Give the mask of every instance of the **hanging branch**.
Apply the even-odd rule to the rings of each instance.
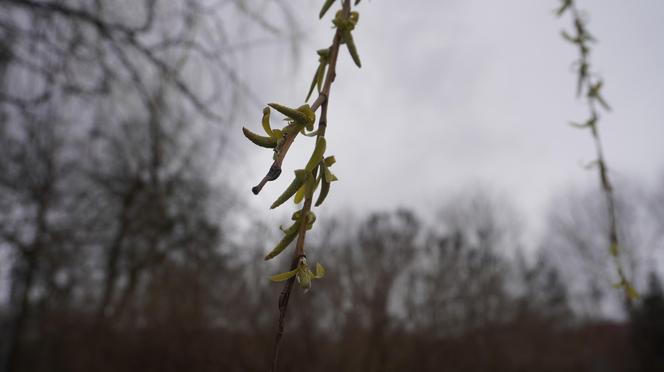
[[[569,123],[574,127],[582,129],[589,129],[592,136],[596,153],[596,160],[589,165],[597,167],[600,180],[600,185],[606,199],[609,224],[608,238],[609,242],[609,253],[613,259],[619,280],[613,287],[623,289],[627,305],[631,307],[631,302],[639,297],[638,293],[625,275],[620,259],[622,247],[619,243],[616,213],[616,204],[614,192],[609,177],[608,170],[599,133],[598,123],[600,118],[600,109],[607,112],[612,109],[600,93],[604,82],[590,67],[589,55],[591,51],[590,45],[597,41],[589,32],[586,26],[586,21],[581,14],[573,0],[561,0],[561,4],[556,13],[559,17],[567,13],[571,14],[573,25],[573,34],[562,30],[562,37],[577,47],[579,52],[579,59],[573,64],[578,76],[576,90],[577,97],[585,97],[589,113],[589,117],[582,123]]]
[[[305,100],[308,101],[315,88],[319,94],[311,105],[307,104],[292,108],[271,102],[263,111],[262,126],[267,136],[262,136],[243,127],[243,134],[257,146],[274,149],[273,162],[267,174],[251,191],[257,195],[267,183],[278,178],[282,171],[281,167],[285,156],[299,134],[308,137],[315,137],[315,145],[310,157],[304,168],[295,170],[295,176],[291,183],[270,207],[274,209],[292,198],[296,204],[304,202],[302,208],[292,215],[293,224],[286,228],[280,227],[284,235],[271,252],[264,257],[266,261],[278,256],[296,239],[294,255],[289,271],[274,275],[270,279],[275,282],[286,281],[279,298],[279,317],[270,371],[276,371],[280,345],[283,334],[288,304],[293,285],[296,281],[305,292],[310,289],[312,280],[321,278],[326,274],[323,266],[317,262],[314,272],[309,268],[305,251],[305,242],[306,232],[312,228],[316,218],[311,208],[320,206],[328,195],[331,183],[338,179],[329,169],[336,161],[334,156],[325,156],[327,145],[325,135],[327,124],[327,112],[331,88],[336,76],[336,66],[341,45],[345,44],[355,64],[361,68],[360,58],[351,33],[359,22],[359,14],[351,9],[351,0],[342,0],[341,9],[336,13],[332,22],[336,30],[330,48],[318,50],[319,64],[315,72]],[[286,116],[287,125],[279,129],[272,129],[270,122],[271,108]],[[319,15],[321,19],[336,0],[326,0]],[[319,185],[321,189],[314,204],[313,196]],[[320,116],[315,131],[316,112],[320,107]],[[355,0],[355,6],[361,1]]]

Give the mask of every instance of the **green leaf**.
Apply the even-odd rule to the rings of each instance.
[[[326,168],[323,168],[323,174],[327,182],[330,183],[338,180],[336,176],[333,174],[331,172],[328,167],[324,167]]]
[[[326,68],[326,64],[321,64],[320,72],[318,73],[316,83],[319,94],[322,88],[323,82],[325,75]]]
[[[305,167],[305,171],[312,172],[315,168],[320,163],[323,158],[326,147],[326,141],[324,137],[318,137],[316,141],[316,145],[314,150],[310,158]]]
[[[560,7],[556,12],[557,16],[561,16],[572,4],[572,0],[562,0],[562,3]]]
[[[272,137],[261,136],[255,133],[244,127],[242,128],[244,136],[255,144],[261,147],[270,148],[275,148],[277,145],[277,139]]]
[[[623,289],[625,293],[626,296],[631,300],[635,300],[639,299],[640,295],[636,289],[634,288],[630,282],[623,278],[620,282],[613,284],[613,287],[617,289]]]
[[[606,111],[611,111],[611,107],[609,105],[604,99],[601,95],[598,94],[594,97]]]
[[[298,232],[299,228],[300,221],[299,220],[295,220],[295,221],[292,225],[285,229],[284,228],[280,226],[280,230],[286,235]]]
[[[279,104],[273,103],[267,104],[276,110],[286,116],[297,125],[306,127],[309,130],[313,130],[313,125],[316,117],[314,112],[308,104],[302,105],[296,109],[290,108]]]
[[[618,257],[619,253],[619,247],[616,243],[612,243],[610,246],[610,249],[609,249],[611,256],[616,257]]]
[[[279,242],[273,249],[272,251],[265,256],[264,260],[269,260],[275,257],[283,251],[294,240],[298,233],[299,222],[297,222],[291,227],[295,226],[297,228],[291,230],[289,227],[289,231]]]
[[[321,190],[315,204],[316,208],[322,204],[329,192],[330,187],[330,183],[326,181],[324,177],[323,176],[321,186]]]
[[[295,171],[295,178],[287,188],[275,201],[271,206],[270,209],[273,209],[277,207],[282,204],[295,194],[299,188],[303,185],[307,177],[307,173],[304,169],[299,169]]]
[[[321,205],[329,192],[330,186],[330,182],[325,175],[328,174],[332,176],[328,168],[327,160],[321,163],[321,172],[322,174],[320,178],[321,180],[321,190],[315,205],[317,207]]]
[[[323,18],[323,17],[325,14],[333,4],[336,1],[334,0],[326,0],[321,9],[319,13],[319,18]]]
[[[626,282],[625,285],[625,290],[627,297],[631,300],[635,300],[639,299],[640,296],[637,290],[628,282]]]
[[[584,124],[573,122],[569,122],[569,125],[575,128],[582,129],[588,128],[589,125],[586,123],[582,123]]]
[[[311,199],[313,197],[313,193],[317,184],[314,179],[311,175],[305,182],[304,189],[305,187],[305,198]]]
[[[323,64],[319,64],[318,68],[317,68],[311,83],[310,86],[309,90],[305,99],[305,101],[308,101],[313,91],[316,86],[318,80],[318,76],[321,69],[324,65]],[[320,87],[319,90],[320,92]]]
[[[565,31],[563,31],[565,30],[561,31],[561,36],[567,41],[574,44],[578,44],[580,42],[580,38],[578,37],[573,37]]]
[[[336,163],[336,158],[333,156],[329,156],[324,159],[325,164],[329,167]]]
[[[270,280],[275,282],[279,282],[287,280],[291,278],[297,274],[298,270],[299,269],[295,269],[295,270],[290,271],[274,275],[270,277]]]
[[[287,117],[296,122],[306,122],[307,120],[306,116],[302,113],[295,109],[275,103],[269,103],[268,106],[273,108]]]
[[[317,263],[316,266],[316,272],[314,276],[315,279],[320,279],[324,277],[326,272],[323,266],[319,263]]]
[[[294,203],[296,204],[298,204],[304,199],[305,191],[305,187],[303,184],[303,186],[299,188],[295,195],[294,199]]]
[[[352,33],[349,31],[345,31],[343,34],[343,38],[347,47],[348,51],[357,67],[361,69],[361,63],[359,55],[353,39]]]

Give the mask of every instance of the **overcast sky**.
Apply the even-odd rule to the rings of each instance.
[[[332,89],[327,136],[329,153],[336,155],[335,172],[341,180],[333,185],[325,210],[353,209],[357,211],[402,207],[426,208],[469,186],[484,185],[508,196],[530,221],[541,220],[551,197],[572,184],[597,186],[597,173],[582,169],[582,165],[594,160],[594,148],[589,133],[571,128],[567,122],[587,118],[584,104],[575,98],[575,77],[570,66],[577,57],[576,49],[560,37],[561,28],[570,28],[572,20],[553,16],[557,1],[512,0],[500,1],[442,0],[428,1],[365,0],[359,5],[360,21],[354,33],[364,67],[357,69],[344,49],[339,62],[337,79]],[[651,182],[664,170],[664,42],[664,3],[660,0],[584,0],[577,3],[590,14],[589,29],[600,42],[593,46],[592,68],[605,79],[604,95],[615,110],[601,117],[600,128],[612,177]],[[307,36],[301,46],[301,57],[296,69],[283,46],[253,49],[248,55],[252,62],[243,63],[243,74],[258,77],[251,84],[261,101],[300,105],[317,64],[315,50],[328,46],[331,40],[330,15],[320,22],[316,17],[321,1],[300,1],[306,5],[295,11]],[[271,151],[257,149],[241,137],[240,124],[259,130],[262,107],[257,106],[237,125],[240,161],[236,162],[239,184],[248,191],[264,175],[271,161]],[[284,175],[250,202],[259,210],[265,210],[291,180],[293,169],[302,167],[314,145],[312,140],[299,138],[284,164]],[[536,221],[529,228],[538,228]]]

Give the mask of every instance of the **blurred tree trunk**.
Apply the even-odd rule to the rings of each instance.
[[[47,241],[48,230],[47,215],[53,194],[54,180],[52,158],[46,158],[47,166],[43,168],[48,172],[42,175],[41,182],[30,194],[34,199],[37,210],[35,221],[36,229],[32,241],[27,244],[21,243],[19,238],[15,238],[15,259],[11,273],[10,299],[9,310],[10,316],[7,334],[3,341],[6,345],[4,354],[0,364],[4,371],[16,371],[18,358],[21,354],[21,337],[24,333],[30,309],[30,296],[33,286],[38,264]]]

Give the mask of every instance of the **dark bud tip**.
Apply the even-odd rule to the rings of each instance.
[[[260,183],[252,188],[252,192],[256,195],[261,191],[263,187],[268,181],[272,181],[277,179],[280,175],[281,173],[281,167],[273,164],[266,175]]]
[[[270,181],[276,180],[280,175],[282,171],[280,167],[276,165],[272,165],[269,170],[267,174],[266,179]]]

